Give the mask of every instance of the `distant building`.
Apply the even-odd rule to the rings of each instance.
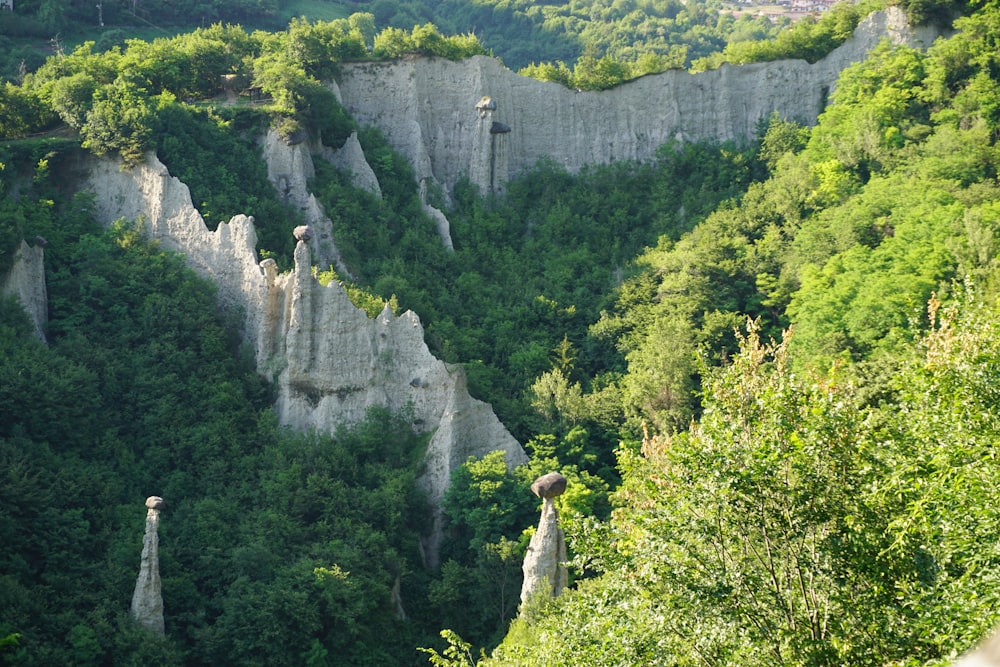
[[[13,11],[14,7],[13,0],[0,0],[0,10],[4,9],[8,10]]]
[[[823,0],[792,0],[791,5],[791,12],[814,13],[827,11],[833,3],[827,2]]]

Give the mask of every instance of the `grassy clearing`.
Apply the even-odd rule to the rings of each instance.
[[[356,10],[342,4],[320,0],[294,0],[280,9],[278,13],[286,22],[295,17],[305,17],[311,21],[321,20],[328,21],[347,17]]]

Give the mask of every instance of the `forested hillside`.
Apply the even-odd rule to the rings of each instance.
[[[0,367],[0,571],[0,634],[8,639],[1,658],[8,665],[324,664],[331,653],[352,664],[408,664],[431,624],[402,620],[389,603],[394,583],[410,603],[427,596],[418,542],[427,522],[426,502],[414,486],[423,444],[400,415],[373,412],[365,423],[331,436],[292,434],[276,427],[270,389],[255,372],[251,358],[240,349],[238,327],[219,316],[213,288],[186,269],[183,261],[143,241],[129,222],[104,231],[94,221],[89,200],[60,189],[57,181],[74,149],[45,142],[18,155],[19,147],[4,146],[3,164],[36,164],[27,182],[4,175],[3,221],[16,221],[45,238],[50,313],[49,346],[36,340],[17,301],[3,298]],[[168,500],[161,531],[161,568],[168,629],[167,640],[147,635],[127,615],[142,539],[142,499],[154,491]]]
[[[740,201],[719,208],[677,242],[665,238],[637,260],[638,273],[623,284],[616,303],[590,332],[616,342],[629,364],[619,386],[626,415],[649,428],[640,446],[618,449],[619,486],[610,522],[569,522],[575,566],[585,577],[571,594],[532,606],[486,664],[826,664],[830,665],[943,664],[987,634],[997,621],[996,487],[998,329],[996,228],[1000,218],[997,179],[997,46],[1000,12],[990,5],[955,23],[961,32],[924,52],[886,47],[843,73],[831,104],[811,131],[775,122],[765,135],[759,155],[771,168],[770,178],[751,185]]]
[[[957,33],[924,52],[886,45],[844,73],[816,128],[774,117],[745,145],[667,144],[649,162],[594,166],[574,175],[546,162],[493,198],[462,182],[448,211],[455,249],[447,252],[421,205],[412,170],[374,128],[360,128],[322,84],[345,58],[391,58],[408,51],[458,59],[485,50],[473,36],[445,37],[432,26],[382,31],[363,13],[328,24],[297,21],[277,34],[219,25],[107,52],[88,45],[56,57],[0,92],[0,273],[7,272],[19,241],[44,236],[49,304],[48,345],[38,342],[16,301],[0,301],[0,655],[11,664],[427,664],[417,647],[435,647],[436,665],[477,662],[453,633],[449,649],[436,636],[443,627],[490,653],[481,664],[935,665],[975,643],[997,622],[998,500],[999,239],[1000,7],[983,3],[955,22]],[[311,187],[332,220],[339,248],[354,280],[317,266],[321,280],[346,280],[357,302],[375,312],[386,302],[418,312],[436,355],[465,367],[473,393],[490,402],[532,456],[530,464],[508,472],[501,455],[471,461],[456,471],[445,505],[447,535],[440,568],[426,569],[418,546],[429,516],[415,483],[425,442],[408,430],[406,416],[373,412],[365,423],[329,436],[285,432],[274,423],[271,388],[256,373],[234,322],[218,313],[212,289],[122,220],[106,231],[94,222],[92,202],[74,190],[83,150],[135,162],[150,149],[184,182],[210,228],[238,212],[259,217],[259,251],[287,269],[298,212],[287,208],[268,181],[256,140],[268,125],[337,146],[356,128],[383,197],[353,188],[349,175],[320,160]],[[538,519],[529,481],[551,469],[567,475],[571,488],[558,502],[576,577],[571,591],[553,601],[537,598],[514,623],[527,529]],[[168,500],[160,530],[167,637],[152,640],[126,617],[142,541],[142,499],[154,492]],[[263,105],[223,91],[220,75],[232,73],[262,90]],[[787,42],[819,54],[831,31],[800,28]]]

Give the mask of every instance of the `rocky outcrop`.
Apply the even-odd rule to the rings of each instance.
[[[472,153],[474,158],[470,165],[469,178],[471,182],[479,184],[484,193],[493,194],[501,194],[510,174],[508,135],[512,127],[493,118],[498,109],[497,101],[486,95],[474,106],[479,118],[476,123]]]
[[[387,306],[374,321],[351,303],[341,284],[320,285],[312,275],[309,245],[299,241],[295,251],[295,269],[289,277],[270,274],[268,289],[276,303],[268,311],[284,314],[280,320],[270,324],[274,341],[282,341],[273,358],[282,364],[277,378],[278,392],[277,408],[280,422],[305,429],[333,430],[340,424],[362,421],[370,406],[384,406],[394,411],[411,410],[415,431],[431,433],[422,480],[434,507],[438,507],[450,480],[450,472],[472,456],[481,456],[490,451],[503,450],[511,466],[527,460],[523,450],[497,419],[490,406],[469,396],[463,369],[458,366],[450,367],[434,357],[424,343],[422,326],[416,314],[410,311],[396,317]],[[434,532],[426,544],[428,562],[436,563],[441,526],[439,515],[435,514]]]
[[[147,512],[140,567],[130,608],[130,614],[137,623],[151,631],[162,635],[165,631],[162,594],[158,555],[158,533],[159,515],[164,506],[163,498],[151,495],[146,501]]]
[[[272,132],[263,140],[269,175],[279,192],[302,211],[314,234],[296,247],[294,271],[279,276],[274,261],[258,262],[253,218],[238,216],[210,232],[191,203],[189,191],[151,154],[143,165],[127,170],[110,160],[94,160],[86,178],[100,216],[108,223],[119,218],[143,221],[147,234],[167,249],[182,253],[193,268],[215,282],[222,305],[243,314],[245,339],[255,348],[258,371],[278,382],[277,410],[282,424],[296,428],[328,430],[363,419],[370,406],[410,410],[415,430],[430,434],[423,480],[433,504],[442,499],[451,471],[471,456],[503,449],[510,465],[525,461],[525,454],[487,405],[469,397],[462,368],[448,367],[428,352],[417,315],[409,312],[397,317],[387,309],[374,319],[353,306],[341,285],[321,286],[312,275],[312,263],[340,265],[330,222],[308,189],[313,153],[340,159],[371,192],[378,184],[354,136],[339,150],[284,140]],[[695,75],[677,71],[642,78],[608,91],[580,93],[513,74],[493,58],[479,57],[457,63],[433,58],[408,58],[392,63],[344,63],[341,80],[329,85],[359,122],[378,126],[414,167],[425,209],[436,221],[445,247],[451,243],[447,219],[427,199],[443,185],[443,197],[461,177],[470,177],[485,192],[499,192],[507,178],[522,173],[544,157],[575,170],[587,164],[647,158],[666,140],[711,137],[722,140],[750,136],[772,111],[813,123],[842,67],[862,57],[884,34],[899,40],[930,39],[909,33],[901,10],[888,10],[866,19],[851,41],[814,66],[798,60],[727,68]],[[435,563],[441,517],[427,545],[429,563]]]
[[[341,274],[350,276],[335,243],[332,222],[326,215],[322,207],[308,188],[308,183],[315,175],[315,168],[308,142],[291,143],[280,137],[277,131],[271,128],[262,140],[263,152],[270,181],[284,201],[301,212],[305,221],[314,231],[311,243],[314,255],[321,267],[334,266]]]
[[[22,241],[14,257],[12,267],[0,284],[0,293],[15,297],[21,304],[27,313],[33,324],[35,337],[45,342],[45,330],[47,326],[47,310],[48,306],[44,264],[44,240],[36,239],[34,246]]]
[[[975,649],[965,654],[953,663],[953,667],[1000,667],[1000,629],[995,629],[993,634],[987,638]]]
[[[442,211],[435,207],[427,203],[428,199],[428,180],[425,179],[420,182],[419,189],[419,198],[422,203],[424,212],[435,224],[438,235],[441,240],[443,246],[449,251],[453,251],[454,247],[451,235],[450,226],[450,222]]]
[[[115,160],[95,159],[88,161],[83,188],[94,193],[95,216],[106,225],[120,218],[142,221],[145,233],[165,249],[183,254],[188,264],[197,272],[213,281],[218,286],[218,297],[223,307],[236,312],[242,311],[245,318],[245,335],[257,350],[258,367],[265,365],[270,359],[261,353],[269,347],[260,339],[265,329],[265,309],[256,304],[266,304],[267,291],[256,253],[256,235],[251,217],[237,215],[227,223],[220,224],[214,232],[208,230],[201,216],[192,204],[188,187],[170,175],[166,167],[151,153],[144,163],[125,171]]]
[[[568,572],[563,564],[567,559],[566,545],[564,534],[558,523],[558,512],[553,499],[565,491],[567,480],[561,474],[553,472],[538,478],[532,485],[532,491],[543,499],[542,513],[538,527],[531,539],[523,564],[523,581],[520,599],[522,612],[535,595],[557,596],[568,586]]]
[[[551,472],[537,478],[530,487],[531,491],[537,496],[544,499],[551,499],[557,497],[565,492],[568,481],[564,476],[557,472]]]
[[[478,456],[502,449],[511,466],[526,461],[525,452],[495,416],[490,406],[469,396],[463,369],[445,365],[428,350],[418,316],[410,311],[397,317],[387,308],[375,319],[353,305],[343,287],[336,282],[324,287],[313,277],[311,240],[297,243],[293,272],[279,275],[273,259],[258,263],[253,218],[237,216],[210,232],[192,205],[188,187],[172,176],[153,154],[144,163],[126,171],[110,160],[95,160],[88,171],[87,188],[94,192],[97,215],[108,223],[122,217],[143,221],[146,233],[165,248],[183,254],[191,267],[216,283],[221,304],[244,315],[244,338],[255,347],[258,370],[278,384],[276,408],[281,424],[298,429],[327,431],[362,420],[373,405],[396,411],[408,409],[416,431],[430,434],[421,481],[436,509],[449,483],[451,471],[473,455]],[[435,514],[435,529],[425,545],[428,561],[435,564],[440,535],[440,515]]]
[[[533,167],[539,159],[550,159],[574,172],[586,164],[650,158],[658,147],[671,139],[692,140],[707,138],[726,140],[752,137],[760,121],[776,111],[784,117],[814,123],[843,67],[858,61],[882,39],[928,46],[936,34],[932,30],[910,30],[903,10],[894,7],[868,16],[859,26],[851,39],[815,65],[799,60],[730,66],[694,75],[680,69],[647,76],[606,91],[582,92],[516,75],[493,58],[483,56],[455,62],[437,58],[409,57],[393,62],[344,63],[337,93],[358,122],[379,127],[396,150],[408,157],[419,181],[430,179],[450,191],[459,179],[466,176],[484,192],[496,191],[498,184]],[[485,97],[496,105],[484,110],[475,106]],[[489,134],[496,122],[510,132]]]

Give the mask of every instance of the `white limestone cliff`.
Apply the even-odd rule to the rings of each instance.
[[[541,159],[551,159],[573,172],[587,164],[650,158],[658,147],[672,139],[693,140],[708,138],[726,140],[752,137],[760,121],[775,111],[787,118],[813,123],[845,66],[861,60],[882,38],[926,47],[936,35],[931,29],[911,30],[901,9],[893,7],[862,20],[851,39],[816,64],[793,60],[732,66],[697,74],[676,70],[648,76],[602,92],[575,92],[558,84],[541,82],[512,73],[494,58],[479,56],[459,62],[414,56],[391,62],[344,63],[338,85],[339,98],[359,123],[379,127],[396,150],[405,155],[413,165],[417,180],[439,183],[449,193],[459,179],[466,176],[485,193],[497,190],[497,183],[527,171]],[[511,128],[495,148],[474,105],[485,96],[496,102],[490,118]]]
[[[372,405],[396,411],[411,406],[415,431],[430,434],[421,481],[436,509],[450,481],[450,472],[472,455],[479,456],[502,449],[510,466],[526,461],[526,453],[495,416],[490,406],[469,396],[463,370],[436,359],[425,344],[420,319],[410,311],[397,317],[387,309],[374,320],[353,305],[340,284],[322,285],[313,277],[310,247],[299,241],[295,253],[295,268],[290,274],[278,274],[273,259],[258,263],[253,219],[239,215],[210,232],[191,202],[189,190],[150,153],[145,163],[124,171],[116,161],[95,159],[87,172],[86,187],[94,193],[97,217],[107,223],[120,218],[142,220],[146,233],[165,248],[183,254],[191,267],[217,284],[222,305],[244,314],[244,336],[255,347],[258,371],[277,382],[278,396],[276,407],[281,424],[298,429],[330,430],[362,420]],[[435,564],[440,532],[440,517],[436,512],[434,532],[425,544],[428,561]]]
[[[13,296],[19,301],[27,313],[33,324],[35,337],[44,342],[46,341],[45,332],[47,324],[47,310],[48,306],[44,262],[44,252],[42,243],[38,242],[31,247],[23,240],[14,255],[12,267],[0,282],[0,293]]]

